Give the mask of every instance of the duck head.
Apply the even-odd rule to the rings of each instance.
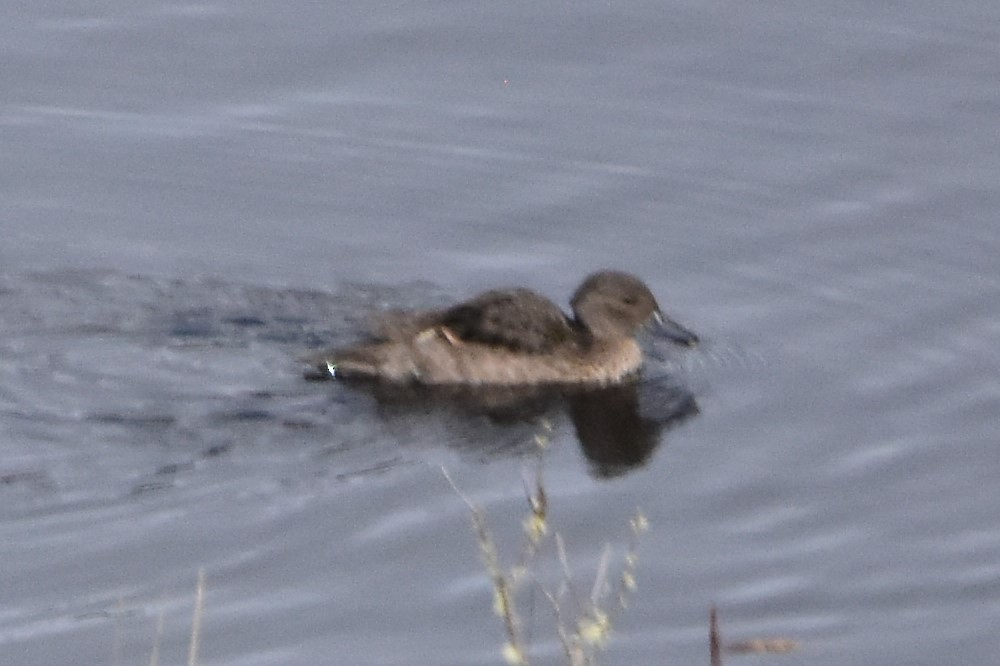
[[[587,277],[573,295],[571,305],[577,322],[597,339],[609,339],[634,336],[641,327],[652,323],[660,334],[676,343],[694,347],[698,342],[697,336],[663,314],[653,294],[641,280],[627,273],[615,271],[601,271]]]

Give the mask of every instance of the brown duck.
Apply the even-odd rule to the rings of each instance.
[[[503,386],[557,384],[609,385],[622,382],[638,373],[644,356],[635,336],[646,323],[656,323],[663,335],[680,344],[695,346],[699,338],[662,314],[655,298],[645,283],[628,273],[602,270],[587,277],[571,297],[572,317],[568,317],[557,305],[529,289],[519,288],[492,290],[446,309],[426,312],[389,312],[377,320],[372,341],[322,354],[314,359],[334,377],[360,377],[395,383],[419,383],[431,385],[486,385]]]

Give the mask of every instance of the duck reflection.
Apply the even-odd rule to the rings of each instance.
[[[533,441],[529,434],[544,422],[557,423],[564,415],[568,417],[593,475],[602,478],[616,477],[646,464],[661,441],[665,431],[698,413],[697,401],[689,391],[667,380],[642,380],[602,387],[484,386],[432,386],[397,384],[364,380],[341,382],[374,398],[381,417],[390,421],[410,423],[422,416],[434,415],[446,421],[449,444],[467,449],[471,447],[517,453]]]

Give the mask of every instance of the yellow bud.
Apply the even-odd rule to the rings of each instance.
[[[611,627],[608,616],[601,611],[595,610],[593,618],[581,620],[578,626],[580,636],[587,644],[598,646],[602,646],[606,643],[610,636]]]
[[[520,666],[526,663],[526,660],[522,651],[519,647],[507,642],[502,649],[502,653],[504,661],[511,666]]]
[[[640,512],[629,522],[634,533],[638,534],[647,531],[649,528],[649,522],[645,515]]]

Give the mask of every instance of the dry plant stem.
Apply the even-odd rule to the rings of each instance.
[[[539,456],[533,490],[525,475],[523,479],[525,493],[531,514],[529,521],[526,525],[527,540],[519,561],[519,567],[524,568],[537,556],[547,529],[547,497],[544,490],[542,460]]]
[[[164,631],[165,621],[165,608],[161,603],[161,609],[157,617],[155,636],[150,658],[149,666],[159,666],[159,659],[160,647]]]
[[[710,610],[710,660],[711,666],[723,666],[722,661],[722,648],[718,620],[717,608],[713,605]]]
[[[537,580],[531,590],[539,589],[554,611],[556,627],[567,661],[572,666],[594,666],[597,656],[606,644],[614,623],[614,617],[626,608],[627,596],[636,589],[635,578],[639,535],[648,528],[648,522],[640,509],[630,521],[632,532],[621,575],[613,583],[609,579],[614,552],[612,544],[605,544],[588,598],[577,594],[564,540],[559,533],[554,534],[556,552],[563,575],[556,593]],[[504,649],[504,656],[508,663],[527,666],[528,661],[522,624],[516,610],[515,592],[525,576],[531,576],[530,566],[537,556],[544,537],[547,533],[547,500],[543,486],[542,470],[540,463],[533,486],[524,471],[524,485],[531,513],[525,523],[528,542],[522,551],[519,564],[508,571],[504,570],[483,512],[456,484],[445,467],[442,472],[454,491],[468,507],[482,556],[494,589],[496,610],[503,620],[508,641]],[[601,607],[607,602],[611,608]]]
[[[572,575],[565,547],[565,543],[560,534],[556,534],[555,539],[558,558],[563,571],[564,579],[560,587],[560,593],[558,598],[548,595],[555,611],[560,635],[571,666],[586,666],[594,663],[593,654],[593,646],[588,645],[581,635],[579,621],[585,614],[581,612],[578,597],[572,583]],[[562,608],[561,600],[568,597],[573,607],[573,615],[577,618],[572,634],[567,631]],[[595,604],[588,610],[592,616],[596,616],[599,607]]]
[[[611,543],[606,543],[604,548],[590,596],[591,603],[594,608],[598,608],[602,597],[607,589],[607,574],[612,552]]]
[[[121,662],[123,638],[123,630],[121,624],[124,611],[124,600],[120,595],[115,606],[114,621],[114,639],[112,649],[112,663],[116,666],[120,666]]]
[[[202,566],[198,571],[198,579],[197,583],[195,604],[192,621],[192,626],[187,665],[190,666],[196,666],[200,641],[200,633],[204,607],[205,589],[205,571]]]
[[[566,590],[574,606],[578,606],[577,596],[572,584],[572,576],[564,542],[560,534],[556,534],[555,539],[558,558],[563,571]]]
[[[566,590],[565,586],[561,586],[559,599],[547,589],[542,587],[542,592],[552,607],[556,619],[557,631],[568,661],[571,666],[586,666],[588,662],[584,652],[580,645],[576,634],[571,635],[567,630],[562,611],[560,599]]]
[[[509,647],[514,650],[524,666],[528,665],[527,655],[520,634],[520,623],[517,617],[511,586],[500,565],[498,555],[482,512],[456,484],[446,468],[441,466],[442,472],[454,491],[459,496],[469,509],[479,545],[497,597],[500,614],[503,620]]]

